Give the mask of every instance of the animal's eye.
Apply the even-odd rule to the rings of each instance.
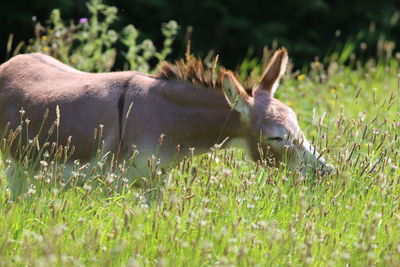
[[[283,141],[283,138],[281,137],[268,137],[270,138],[266,138],[270,141],[274,141],[279,142]]]

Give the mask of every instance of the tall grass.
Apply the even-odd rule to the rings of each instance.
[[[293,107],[299,114],[301,126],[328,160],[336,166],[335,173],[322,179],[313,180],[283,172],[278,169],[265,168],[248,160],[241,150],[218,150],[202,156],[187,158],[168,173],[169,183],[163,189],[162,199],[148,206],[146,190],[126,186],[118,190],[115,184],[106,181],[120,176],[106,170],[90,178],[87,183],[64,190],[61,182],[43,183],[40,191],[30,187],[23,198],[13,199],[6,178],[0,179],[0,233],[0,262],[5,265],[181,265],[313,265],[399,265],[400,235],[399,135],[398,60],[376,63],[372,62],[354,69],[332,62],[328,67],[315,62],[309,72],[290,80],[285,80],[279,91],[279,98]],[[57,181],[56,176],[50,176],[51,181]]]
[[[348,51],[342,55],[322,62],[314,61],[301,72],[293,72],[285,78],[277,93],[278,98],[293,108],[298,114],[301,127],[325,158],[336,167],[335,173],[322,178],[313,179],[262,166],[249,160],[241,149],[215,150],[208,154],[186,158],[165,175],[158,171],[155,157],[151,174],[154,179],[168,179],[168,183],[160,188],[162,197],[150,203],[147,197],[153,187],[134,188],[124,181],[129,162],[113,165],[106,159],[101,159],[93,171],[88,172],[77,162],[70,179],[86,178],[80,186],[71,183],[67,190],[65,181],[60,179],[63,163],[55,164],[54,157],[23,159],[37,162],[35,177],[20,163],[20,183],[25,183],[21,194],[15,198],[6,177],[2,175],[0,181],[0,265],[9,266],[131,266],[154,265],[160,266],[249,265],[307,265],[311,266],[378,265],[398,266],[400,262],[400,161],[399,156],[400,146],[399,62],[396,58],[384,56],[361,64],[355,57],[347,66],[337,59],[347,57]],[[252,79],[257,79],[261,71],[262,59],[250,62],[246,60],[240,69],[241,78],[253,70]],[[13,162],[6,160],[0,170],[5,171]],[[130,66],[141,62],[133,58]],[[68,53],[66,60],[72,61],[72,54]]]

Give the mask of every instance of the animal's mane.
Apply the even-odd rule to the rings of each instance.
[[[218,60],[218,56],[215,57],[211,64],[207,64],[203,63],[203,60],[192,55],[186,55],[185,59],[176,60],[174,63],[166,62],[168,61],[163,62],[161,66],[156,75],[157,79],[158,78],[169,80],[180,80],[185,81],[198,86],[205,88],[215,89],[222,92],[223,74],[227,69],[222,66],[217,66]],[[251,89],[246,89],[246,91],[251,91]]]

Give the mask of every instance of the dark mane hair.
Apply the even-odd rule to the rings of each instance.
[[[187,54],[185,59],[178,60],[173,63],[167,62],[163,62],[161,66],[156,75],[157,79],[158,78],[169,80],[179,80],[186,81],[193,84],[206,88],[221,90],[223,81],[223,74],[227,69],[221,66],[217,66],[218,60],[218,56],[216,56],[210,64],[204,64],[202,60],[190,54]],[[246,87],[245,87],[247,92],[251,93],[251,87]]]
[[[216,89],[220,89],[222,85],[222,75],[225,69],[226,68],[220,67],[217,68],[218,56],[215,57],[211,65],[205,66],[202,60],[191,55],[187,55],[185,59],[181,59],[174,62],[173,64],[169,62],[163,62],[159,70],[156,75],[159,78],[170,80],[175,79],[189,82],[196,85],[203,87]]]

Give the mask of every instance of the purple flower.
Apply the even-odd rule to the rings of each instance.
[[[391,168],[392,168],[392,171],[396,171],[397,170],[397,166],[393,164]]]
[[[80,18],[79,20],[79,24],[85,24],[89,22],[89,19],[87,18]]]

